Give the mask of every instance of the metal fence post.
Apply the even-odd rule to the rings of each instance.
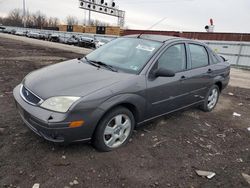
[[[239,65],[239,63],[242,51],[243,45],[243,43],[240,43],[240,46],[238,55],[236,63],[236,65]]]

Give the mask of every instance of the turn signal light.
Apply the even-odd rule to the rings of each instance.
[[[69,127],[72,128],[80,127],[85,123],[82,119],[82,121],[75,121],[70,123]]]

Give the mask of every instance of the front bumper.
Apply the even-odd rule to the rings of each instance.
[[[84,119],[85,124],[80,127],[74,128],[68,128],[69,124],[73,121],[80,121],[79,117],[83,117],[81,115],[74,113],[73,115],[53,112],[42,108],[38,106],[31,105],[24,101],[20,95],[20,85],[18,85],[13,92],[17,109],[22,119],[27,126],[34,132],[38,135],[49,141],[59,143],[67,143],[81,141],[89,141],[91,138],[94,131],[95,125],[94,127],[95,122],[91,122],[91,119]]]

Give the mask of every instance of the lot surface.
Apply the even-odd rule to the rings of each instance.
[[[186,187],[212,187],[238,187],[249,187],[248,183],[242,177],[241,173],[250,174],[250,133],[247,129],[250,125],[250,89],[228,87],[222,94],[218,105],[212,113],[205,113],[195,108],[173,114],[157,120],[135,130],[131,142],[126,146],[116,151],[109,153],[101,153],[94,150],[90,144],[75,144],[68,146],[60,146],[49,143],[38,137],[24,126],[21,119],[16,111],[12,95],[13,88],[20,83],[23,77],[31,71],[52,63],[56,63],[67,59],[71,59],[82,55],[55,49],[50,49],[0,37],[0,187],[18,187],[25,188],[32,187],[34,183],[39,183],[41,188],[70,187],[70,182],[80,183],[72,187]],[[196,169],[216,172],[216,176],[210,180],[197,176]],[[240,113],[242,117],[233,117],[234,112]],[[243,80],[244,83],[250,80]]]

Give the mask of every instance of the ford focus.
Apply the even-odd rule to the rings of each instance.
[[[157,35],[150,35],[143,34],[122,37],[114,40],[92,52],[85,57],[71,60],[42,68],[34,71],[27,75],[20,84],[13,91],[18,111],[25,124],[38,135],[49,141],[60,143],[67,143],[83,141],[91,141],[95,147],[101,151],[111,151],[124,145],[128,142],[135,127],[146,123],[154,119],[179,110],[193,106],[199,106],[203,111],[210,112],[215,108],[221,92],[228,84],[230,76],[230,65],[222,58],[215,53],[206,45],[197,41],[187,39]]]

